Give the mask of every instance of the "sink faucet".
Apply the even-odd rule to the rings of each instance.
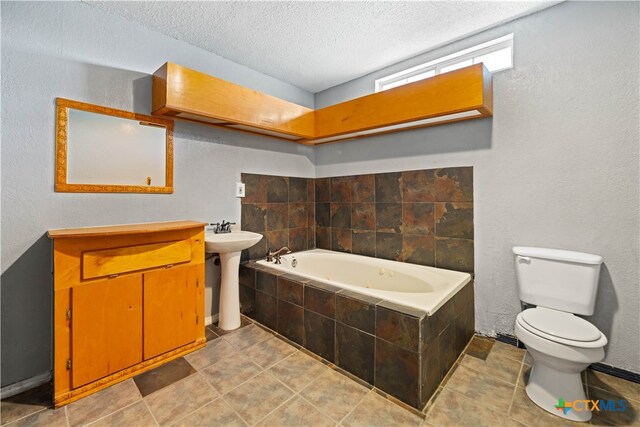
[[[212,223],[208,224],[213,227],[214,225],[213,232],[217,234],[222,233],[230,233],[231,231],[230,226],[237,224],[234,222],[225,222],[224,220],[220,223]]]
[[[267,262],[274,262],[274,264],[281,264],[281,257],[282,253],[287,254],[291,252],[288,247],[283,247],[278,250],[274,252],[270,252],[268,253],[266,258]]]

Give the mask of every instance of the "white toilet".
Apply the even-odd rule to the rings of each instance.
[[[545,410],[560,417],[575,421],[589,421],[592,415],[586,401],[568,410],[558,409],[560,399],[567,403],[586,399],[581,380],[581,372],[593,363],[601,361],[604,357],[604,347],[607,343],[607,338],[598,328],[574,314],[589,316],[593,314],[597,292],[600,268],[602,261],[601,256],[563,250],[528,247],[514,247],[515,261],[519,297],[522,302],[537,306],[525,310],[516,316],[515,335],[525,344],[533,359],[533,365],[525,391],[532,401]]]

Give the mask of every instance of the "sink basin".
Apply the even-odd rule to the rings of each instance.
[[[262,237],[262,234],[246,231],[235,231],[230,233],[219,233],[207,232],[205,235],[205,251],[209,253],[216,253],[223,254],[241,251],[241,250],[249,248],[259,242]]]

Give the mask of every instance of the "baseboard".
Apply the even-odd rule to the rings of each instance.
[[[640,383],[640,373],[635,373],[618,368],[608,365],[600,363],[590,364],[589,368],[593,370],[601,372],[630,381],[636,383]]]
[[[608,374],[622,379],[636,383],[640,383],[640,373],[636,373],[601,363],[594,363],[589,366],[590,369]],[[508,344],[516,346],[519,348],[526,348],[526,346],[514,336],[498,333],[495,340]]]
[[[45,383],[52,381],[52,372],[48,372],[5,386],[0,389],[0,399],[4,399],[18,394],[22,392],[38,386]]]
[[[219,317],[219,315],[218,313],[214,314],[215,315],[205,317],[204,323],[206,327],[207,326],[210,325],[218,321]]]
[[[519,348],[525,348],[524,344],[520,342],[519,341],[515,336],[511,336],[506,334],[497,333],[496,338],[496,340],[502,342],[515,346]]]

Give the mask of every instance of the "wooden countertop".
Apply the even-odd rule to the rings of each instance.
[[[80,237],[96,237],[127,234],[135,234],[159,232],[192,228],[205,227],[206,223],[188,220],[181,221],[153,222],[148,223],[100,226],[48,230],[48,236],[50,239]]]

